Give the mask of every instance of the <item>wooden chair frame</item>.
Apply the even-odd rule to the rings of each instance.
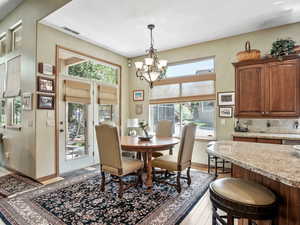
[[[103,193],[105,190],[105,185],[106,185],[112,182],[118,182],[119,184],[118,197],[121,198],[123,197],[123,192],[130,188],[134,186],[138,187],[143,185],[142,175],[143,171],[143,169],[139,169],[135,175],[137,175],[137,178],[135,183],[131,183],[125,182],[122,180],[122,178],[130,175],[134,175],[132,174],[133,173],[122,176],[111,175],[111,179],[107,182],[105,180],[105,172],[101,170],[101,187],[100,189]]]
[[[153,176],[153,180],[159,183],[161,183],[165,184],[170,185],[176,188],[177,192],[180,193],[182,189],[181,186],[180,179],[188,180],[187,181],[188,186],[192,185],[191,184],[190,167],[187,168],[187,177],[182,176],[181,174],[182,170],[177,171],[176,184],[173,184],[166,181],[164,181],[172,175],[173,174],[170,174],[168,170],[163,170],[158,172],[164,172],[165,176],[165,178],[163,179],[161,178],[159,179],[156,177],[157,171],[156,172],[154,166],[152,169]]]

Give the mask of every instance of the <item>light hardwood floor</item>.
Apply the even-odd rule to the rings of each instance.
[[[209,197],[209,192],[207,191],[204,195],[192,210],[186,217],[182,222],[181,225],[211,225],[212,223],[212,211],[211,207],[212,207]]]

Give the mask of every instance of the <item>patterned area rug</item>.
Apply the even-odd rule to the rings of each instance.
[[[39,186],[41,186],[41,184],[34,181],[26,177],[15,174],[10,174],[0,177],[0,195],[6,197],[19,193],[30,190]]]
[[[183,180],[182,191],[179,195],[173,187],[161,184],[155,184],[152,193],[141,187],[139,188],[132,187],[125,192],[122,199],[117,198],[117,184],[111,183],[106,185],[106,192],[100,192],[100,176],[99,171],[72,178],[53,184],[10,198],[0,200],[0,216],[7,225],[85,225],[170,225],[179,224],[196,203],[203,195],[207,189],[209,184],[213,179],[213,177],[203,172],[191,170],[192,181],[190,188]],[[129,181],[134,177],[128,177]],[[171,178],[173,181],[177,178],[173,177]]]

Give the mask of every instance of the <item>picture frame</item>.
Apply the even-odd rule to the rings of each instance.
[[[55,96],[49,95],[38,94],[37,97],[37,108],[40,109],[52,110],[54,109],[55,101]]]
[[[142,115],[143,113],[143,104],[136,104],[135,107],[135,114],[138,115]]]
[[[134,90],[133,93],[133,101],[144,101],[144,90]]]
[[[217,93],[218,97],[218,105],[221,106],[231,106],[235,105],[235,92],[219,92]]]
[[[38,72],[45,75],[51,75],[51,76],[55,74],[56,69],[55,66],[54,66],[50,64],[46,64],[41,62],[39,63],[38,64]]]
[[[28,92],[27,93],[23,93],[22,96],[22,106],[24,111],[31,111],[33,109],[32,98],[32,93]]]
[[[232,118],[233,116],[233,108],[231,107],[219,107],[219,117],[222,118]]]
[[[54,79],[38,76],[37,79],[37,90],[38,92],[51,93],[55,93],[55,81]]]

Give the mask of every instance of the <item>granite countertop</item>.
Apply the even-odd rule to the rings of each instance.
[[[234,137],[241,137],[258,138],[264,138],[275,139],[292,140],[300,140],[300,134],[282,133],[268,133],[250,132],[235,132],[231,135]]]
[[[236,165],[262,175],[290,186],[300,188],[300,152],[296,151],[291,145],[279,145],[273,144],[251,143],[247,142],[227,141],[218,141],[212,143],[207,150],[208,153],[224,159],[231,162]]]

